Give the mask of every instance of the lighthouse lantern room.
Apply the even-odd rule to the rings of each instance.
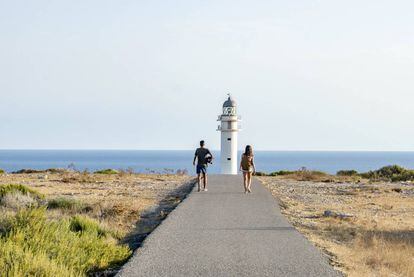
[[[237,115],[236,103],[229,94],[228,99],[224,102],[223,107],[223,111],[221,115],[219,115],[218,119],[221,123],[218,127],[218,129],[221,133],[221,174],[231,174],[236,175],[238,170],[237,163],[238,143],[237,141],[238,131],[240,131],[239,121],[241,121],[241,117]]]

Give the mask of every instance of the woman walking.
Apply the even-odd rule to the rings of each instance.
[[[240,166],[240,170],[243,172],[244,184],[245,193],[251,193],[251,182],[252,176],[255,171],[255,167],[252,147],[248,144],[245,149],[245,151],[242,155]]]

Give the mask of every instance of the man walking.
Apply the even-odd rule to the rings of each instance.
[[[212,154],[211,153],[208,149],[204,147],[205,143],[203,139],[201,142],[200,140],[200,148],[197,148],[195,154],[193,162],[193,165],[196,165],[196,160],[197,158],[197,162],[196,170],[198,178],[198,192],[202,191],[201,190],[201,178],[203,178],[203,191],[207,191],[207,165],[213,158]]]

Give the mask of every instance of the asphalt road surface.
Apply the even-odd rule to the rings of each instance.
[[[257,180],[253,180],[252,194],[244,194],[241,176],[216,175],[209,177],[209,183],[208,192],[192,192],[163,222],[157,229],[152,232],[130,260],[119,273],[119,276],[319,276],[342,276],[330,266],[326,257],[299,233],[292,226],[281,213],[277,201],[265,187]]]

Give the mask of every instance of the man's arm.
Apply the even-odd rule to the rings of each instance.
[[[195,155],[193,161],[193,165],[195,165],[195,163],[197,156],[197,152],[196,150]]]
[[[212,160],[213,159],[215,158],[213,156],[209,149],[207,149],[208,153],[206,154],[210,154]]]

